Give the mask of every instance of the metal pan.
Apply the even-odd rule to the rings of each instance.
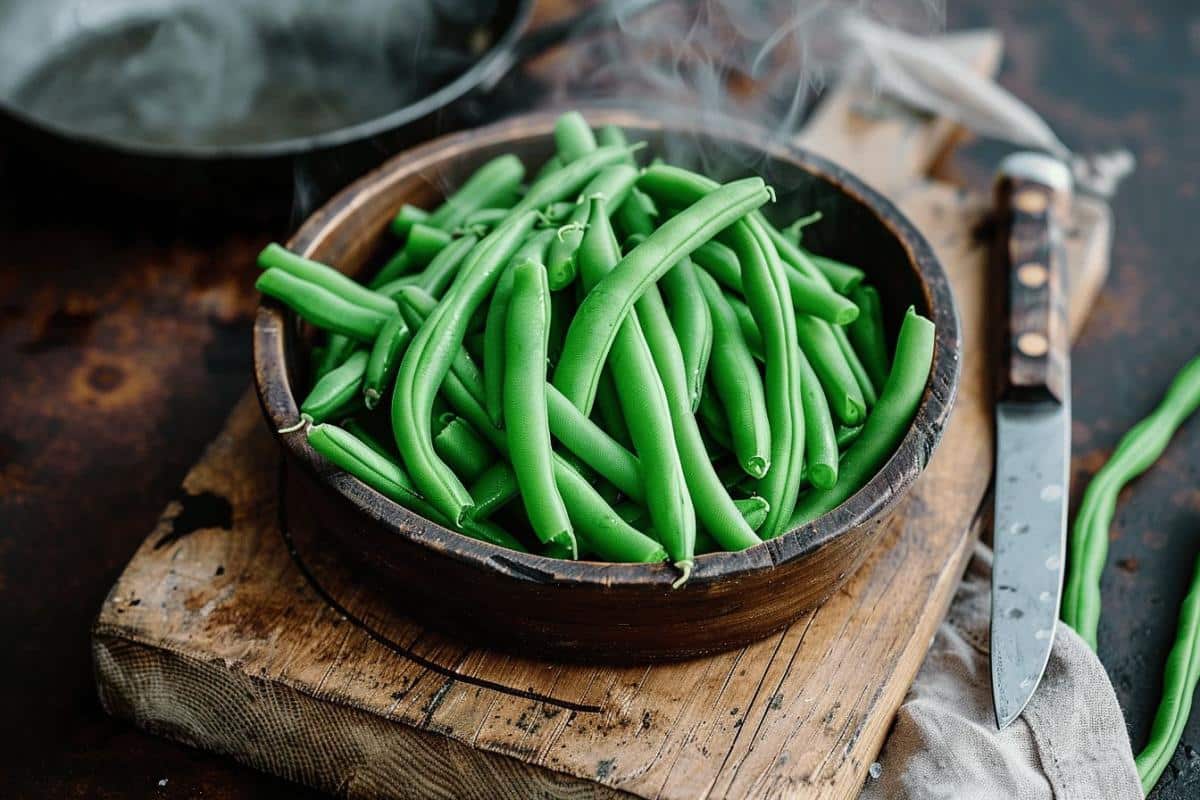
[[[343,184],[393,153],[433,135],[476,123],[506,106],[494,94],[512,68],[577,33],[609,24],[648,1],[601,3],[566,21],[528,32],[533,0],[397,0],[340,0],[336,3],[302,2],[280,12],[282,5],[220,0],[113,0],[99,5],[76,0],[22,0],[0,5],[0,136],[9,148],[10,164],[44,173],[46,181],[64,181],[73,190],[88,184],[142,198],[147,207],[230,212],[235,216],[274,219],[303,216]],[[258,60],[300,47],[308,61],[293,69],[320,69],[320,84],[335,89],[337,97],[286,98],[275,84],[240,99],[247,108],[228,110],[231,124],[189,127],[188,117],[222,81],[241,80],[249,70],[266,69]],[[91,98],[109,94],[136,102],[152,95],[173,80],[192,82],[167,88],[195,93],[196,100],[149,111],[150,125],[110,119],[111,103],[87,105]],[[208,58],[215,74],[173,74],[177,59]],[[150,47],[167,48],[170,59],[139,71],[128,53],[139,56]],[[354,93],[355,85],[377,75],[391,76],[393,82]],[[271,16],[242,25],[236,16],[266,7]],[[432,36],[448,36],[460,48],[423,46]],[[367,14],[347,18],[344,9],[367,2]],[[224,46],[233,38],[231,58],[212,52],[214,42]],[[229,31],[213,29],[237,21]]]

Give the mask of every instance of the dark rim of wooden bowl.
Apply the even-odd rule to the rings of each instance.
[[[650,119],[639,113],[609,109],[584,110],[591,123],[728,140],[758,149],[771,159],[786,161],[831,184],[872,213],[897,240],[907,256],[937,330],[931,373],[913,422],[895,452],[872,479],[842,505],[813,521],[744,551],[699,555],[690,581],[678,591],[703,591],[706,585],[761,571],[814,553],[840,535],[888,511],[897,503],[927,464],[947,422],[959,382],[961,345],[958,313],[947,276],[926,240],[892,203],[842,167],[804,149],[773,138],[757,127],[724,118]],[[483,569],[542,584],[548,580],[600,588],[617,584],[669,585],[679,574],[668,564],[630,564],[584,561],[568,562],[535,554],[513,551],[468,537],[429,521],[378,493],[346,473],[319,469],[320,459],[308,445],[304,430],[276,436],[298,461],[370,519],[441,554]],[[444,136],[398,155],[346,188],[308,219],[286,245],[299,254],[312,254],[327,236],[355,214],[368,196],[380,191],[396,176],[419,173],[441,163],[445,156],[485,146],[552,133],[556,113],[540,112],[512,118],[479,129]],[[256,385],[265,417],[274,431],[296,424],[299,412],[287,372],[290,314],[282,304],[264,297],[254,323],[254,353]]]

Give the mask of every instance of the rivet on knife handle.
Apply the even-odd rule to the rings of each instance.
[[[1072,177],[1064,164],[1048,156],[1034,153],[1018,153],[1003,160],[995,186],[997,219],[996,256],[993,262],[1007,272],[1006,330],[1004,334],[999,385],[1001,400],[1063,402],[1069,337],[1066,297],[1066,274],[1063,235],[1071,198]]]

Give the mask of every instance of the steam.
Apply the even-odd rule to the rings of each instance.
[[[943,0],[679,0],[645,11],[619,15],[619,32],[594,38],[567,57],[557,95],[560,106],[582,98],[595,102],[725,117],[757,124],[783,139],[798,133],[816,96],[847,66],[857,49],[846,33],[848,19],[868,19],[918,35],[940,32],[944,26]]]
[[[376,118],[403,107],[462,73],[489,42],[478,33],[494,12],[493,3],[473,3],[474,19],[464,13],[464,0],[275,0],[126,0],[104,3],[81,0],[43,0],[9,5],[26,11],[0,12],[0,49],[9,53],[8,85],[0,88],[18,108],[44,121],[126,142],[217,146],[271,141],[320,133]],[[43,4],[42,15],[26,10]]]

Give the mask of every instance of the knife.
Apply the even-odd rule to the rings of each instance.
[[[1064,232],[1072,195],[1072,177],[1064,163],[1041,153],[1024,152],[1008,156],[1000,165],[995,186],[996,235],[992,257],[993,268],[1004,277],[1005,295],[996,414],[996,452],[991,634],[991,677],[997,726],[1001,730],[1019,716],[1039,684],[1049,658],[1058,619],[1064,572],[1070,454],[1070,373]]]

